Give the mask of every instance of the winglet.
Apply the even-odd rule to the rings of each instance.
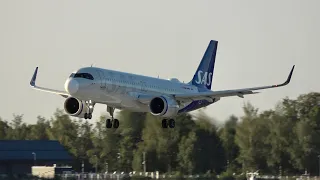
[[[273,87],[277,87],[284,86],[290,83],[291,79],[294,69],[295,65],[293,65],[293,66],[286,81],[284,83],[276,85],[271,86]]]
[[[32,77],[31,82],[30,80],[30,85],[34,87],[35,85],[37,75],[38,69],[38,68],[37,66]]]
[[[294,64],[287,79],[285,83],[285,84],[289,84],[294,70],[295,65]]]

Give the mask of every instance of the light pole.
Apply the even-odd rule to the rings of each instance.
[[[147,153],[143,152],[143,162],[142,162],[144,170],[144,173],[146,173],[146,154]]]
[[[98,160],[97,155],[94,155],[96,159],[95,167],[95,171],[97,174],[97,168]]]
[[[279,169],[279,175],[281,178],[282,174],[282,166],[280,164]]]
[[[320,175],[320,155],[318,155],[319,161],[319,177]]]
[[[108,163],[106,161],[106,171],[108,174]]]
[[[120,157],[121,159],[121,154],[119,153],[117,153],[118,165],[118,169],[120,173],[121,171],[121,162]]]
[[[84,161],[82,159],[82,166],[81,164],[82,169],[82,173],[84,173]]]
[[[36,153],[34,152],[32,152],[34,161],[34,167],[36,164]]]

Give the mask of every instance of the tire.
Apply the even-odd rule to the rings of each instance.
[[[162,128],[167,128],[168,126],[167,119],[163,119],[162,122]]]
[[[107,119],[106,122],[106,128],[111,128],[112,127],[112,123],[110,119]]]
[[[170,119],[169,122],[169,126],[170,128],[174,128],[175,126],[175,120],[174,119]]]
[[[114,119],[113,123],[113,127],[116,128],[120,127],[119,126],[119,120],[118,119]]]

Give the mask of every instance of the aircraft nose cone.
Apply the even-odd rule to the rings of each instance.
[[[79,84],[76,80],[72,79],[68,80],[67,81],[65,84],[65,89],[69,94],[73,94],[77,92],[79,88]]]

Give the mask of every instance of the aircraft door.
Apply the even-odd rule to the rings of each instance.
[[[106,78],[103,72],[104,71],[98,70],[97,71],[100,78],[100,87],[101,89],[105,89],[106,87]]]
[[[142,81],[141,82],[141,91],[146,91],[146,82]]]

